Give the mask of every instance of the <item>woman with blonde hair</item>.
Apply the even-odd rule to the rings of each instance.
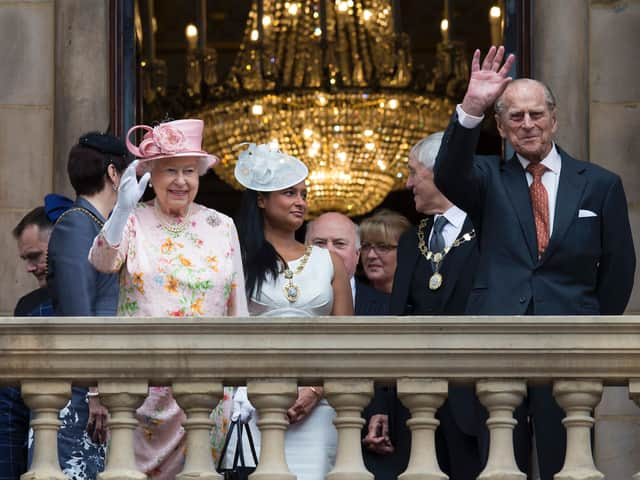
[[[411,224],[407,218],[397,212],[387,209],[380,209],[360,223],[360,236],[361,242],[360,257],[364,273],[373,288],[383,293],[390,294],[392,290],[394,277],[397,265],[397,247],[401,235],[410,228]]]

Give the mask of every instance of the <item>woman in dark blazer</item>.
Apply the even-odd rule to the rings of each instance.
[[[56,316],[113,316],[116,312],[118,296],[118,275],[98,272],[88,261],[88,254],[93,241],[115,205],[120,178],[129,163],[124,143],[117,138],[106,134],[90,133],[81,137],[78,144],[71,149],[67,166],[69,178],[77,196],[73,205],[58,218],[51,235],[48,251],[48,271],[47,282]],[[64,473],[74,480],[93,480],[104,467],[106,431],[106,409],[100,404],[97,390],[73,387],[71,403],[61,412],[62,425],[58,433],[59,459]]]

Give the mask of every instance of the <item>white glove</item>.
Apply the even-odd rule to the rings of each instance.
[[[233,400],[232,416],[231,417],[232,421],[239,420],[243,424],[247,424],[253,416],[255,409],[249,401],[248,399],[246,387],[238,387],[234,395]]]
[[[136,167],[139,160],[135,160],[127,168],[121,178],[121,181],[118,189],[117,202],[108,220],[104,225],[102,231],[105,238],[110,245],[114,246],[120,244],[125,227],[130,216],[145,190],[150,178],[150,173],[148,172],[143,175],[138,183],[136,176]]]

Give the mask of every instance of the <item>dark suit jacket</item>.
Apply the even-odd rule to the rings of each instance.
[[[495,157],[473,157],[481,128],[469,129],[460,126],[455,114],[444,136],[435,168],[435,182],[439,189],[453,202],[468,213],[476,227],[481,255],[478,269],[467,308],[468,314],[505,315],[532,313],[538,315],[618,315],[624,312],[632,289],[635,267],[635,256],[623,187],[618,176],[596,165],[576,160],[558,148],[562,161],[557,194],[554,225],[548,246],[542,257],[538,260],[536,235],[529,191],[524,170],[516,157],[503,164]],[[597,215],[589,217],[579,216],[579,210],[589,210]]]
[[[478,259],[477,244],[475,238],[451,250],[444,259],[440,271],[444,280],[440,289],[433,291],[428,288],[428,280],[433,272],[432,266],[419,251],[417,231],[414,227],[401,236],[398,246],[398,257],[389,311],[390,315],[460,315],[464,314]],[[487,430],[483,426],[487,414],[476,398],[473,386],[460,386],[450,385],[447,403],[438,411],[442,427],[438,432],[446,430],[447,439],[436,438],[439,464],[449,475],[453,473],[460,478],[474,478],[479,474],[481,457],[485,455],[488,444]],[[376,387],[374,398],[365,412],[365,417],[380,413],[388,415],[391,440],[395,449],[394,454],[380,456],[365,450],[365,463],[376,474],[376,480],[393,479],[405,469],[408,463],[410,450],[410,433],[406,425],[410,414],[397,397],[395,388]],[[465,445],[456,445],[449,435],[453,429],[471,437],[478,437],[478,448],[483,451],[477,455],[467,452],[472,457],[464,457]],[[461,231],[460,236],[473,230],[473,226],[468,216]],[[427,240],[433,225],[433,217],[429,217],[424,234]],[[447,453],[457,456],[450,461]]]
[[[423,257],[418,248],[417,228],[415,227],[405,233],[400,239],[398,246],[398,264],[395,274],[389,309],[390,315],[433,315],[437,314],[452,315],[459,315],[464,314],[478,256],[476,239],[464,243],[450,251],[443,261],[440,270],[444,280],[441,288],[435,291],[430,290],[427,285],[428,279],[433,272],[431,264]],[[467,216],[460,235],[473,231],[473,226]],[[425,240],[429,237],[433,224],[433,217],[429,217],[425,234]]]
[[[50,238],[48,250],[48,269],[47,282],[56,314],[62,316],[112,316],[116,314],[119,288],[117,273],[108,274],[99,272],[89,263],[88,254],[94,239],[101,229],[101,225],[83,211],[72,210],[78,206],[89,211],[101,222],[106,221],[92,204],[82,198],[78,198],[70,210],[61,215],[55,225]]]
[[[498,157],[474,157],[480,128],[468,129],[460,125],[455,114],[443,138],[435,169],[435,184],[449,199],[469,214],[478,232],[480,261],[467,307],[467,313],[485,315],[618,315],[624,312],[632,289],[635,266],[635,256],[623,187],[618,176],[596,165],[576,160],[558,148],[561,164],[552,232],[546,252],[538,259],[536,234],[531,201],[525,173],[516,156],[504,164]],[[544,480],[550,479],[563,465],[565,449],[565,432],[560,421],[564,415],[552,396],[551,386],[529,387],[524,404],[516,409],[518,424],[514,433],[516,459],[521,469],[527,470],[529,457],[527,415],[531,417],[536,433],[540,471]],[[580,210],[594,212],[591,216],[580,215]]]
[[[14,316],[53,316],[54,314],[52,304],[47,287],[45,286],[32,291],[20,298],[14,310]]]
[[[389,305],[390,295],[375,289],[358,280],[355,281],[356,288],[355,299],[354,314],[358,316],[381,316],[389,314]]]

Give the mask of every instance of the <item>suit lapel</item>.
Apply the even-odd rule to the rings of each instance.
[[[406,266],[404,270],[407,274],[403,276],[402,281],[403,282],[402,291],[407,293],[405,301],[408,299],[411,283],[414,276],[416,267],[419,260],[422,255],[419,250],[417,233],[419,228],[419,224],[411,238],[411,242],[407,247],[408,252],[403,261]],[[428,243],[429,234],[433,225],[433,216],[429,216],[427,219],[427,223],[424,231],[425,243]]]
[[[411,283],[420,255],[418,248],[418,242],[417,227],[411,229],[400,238],[398,253],[398,265],[393,280],[393,289],[391,293],[391,298],[389,302],[389,315],[406,315],[409,298],[409,294],[411,287]],[[427,226],[427,232],[429,231]]]
[[[573,221],[577,220],[578,209],[586,184],[586,180],[582,174],[585,168],[558,147],[562,161],[557,193],[553,229],[549,244],[542,257],[540,262],[544,262],[560,244],[567,230]]]
[[[515,154],[511,160],[506,163],[503,167],[503,183],[516,213],[528,247],[531,258],[534,262],[537,262],[537,242],[529,189],[527,183],[525,173]]]
[[[441,271],[443,274],[444,279],[442,295],[442,306],[445,307],[454,290],[454,286],[456,285],[458,278],[462,272],[469,273],[464,267],[466,259],[472,250],[474,242],[466,242],[458,247],[453,249],[444,259]],[[468,215],[464,223],[458,238],[462,237],[465,233],[469,233],[474,228]]]

